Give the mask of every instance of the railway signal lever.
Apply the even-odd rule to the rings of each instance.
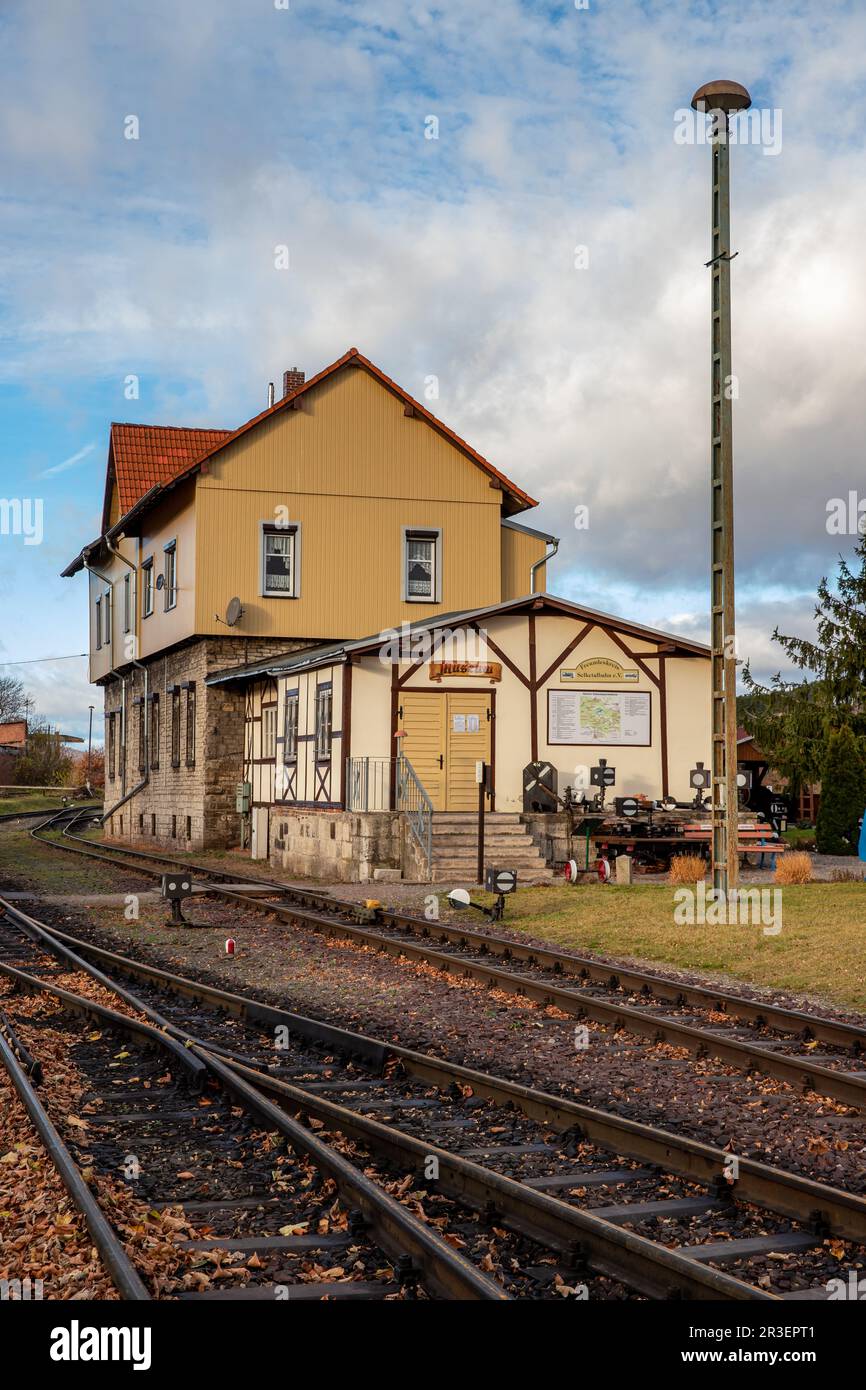
[[[167,925],[177,926],[187,924],[181,909],[181,901],[183,897],[192,895],[193,889],[191,877],[185,873],[163,874],[161,881],[161,896],[171,903],[171,916],[168,920]]]
[[[506,895],[517,890],[517,874],[515,870],[488,867],[485,876],[485,890],[496,895],[496,901],[491,908],[472,901],[468,892],[464,889],[454,889],[448,896],[448,901],[451,907],[457,910],[471,907],[498,922],[504,915]]]

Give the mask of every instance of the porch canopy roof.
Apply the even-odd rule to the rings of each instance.
[[[293,652],[283,657],[273,656],[253,663],[216,672],[207,678],[207,685],[235,683],[243,684],[261,677],[277,677],[350,661],[355,656],[377,651],[395,638],[400,641],[422,633],[476,624],[487,618],[510,614],[549,612],[570,616],[580,621],[611,627],[638,639],[661,645],[669,654],[686,657],[710,657],[710,648],[705,644],[628,621],[557,596],[542,592],[475,609],[441,614],[364,638],[320,645]]]

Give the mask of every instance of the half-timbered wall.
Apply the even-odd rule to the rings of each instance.
[[[244,780],[251,784],[251,806],[270,806],[275,799],[276,752],[278,696],[276,680],[267,679],[247,686],[246,697],[244,743]]]
[[[492,750],[496,810],[522,810],[522,770],[529,761],[548,760],[558,769],[560,790],[579,781],[585,770],[603,758],[618,771],[612,794],[689,797],[688,773],[698,760],[709,762],[709,662],[704,656],[673,652],[671,644],[630,635],[613,624],[600,624],[550,610],[494,616],[485,622],[477,655],[501,666],[501,680],[445,676],[440,682],[431,677],[429,661],[389,666],[375,653],[355,657],[351,666],[350,756],[389,757],[394,753],[403,693],[411,690],[426,691],[433,700],[454,692],[494,694]],[[639,692],[649,697],[649,728],[646,746],[627,744],[565,744],[550,741],[548,725],[548,697],[551,690],[595,689],[605,692]],[[615,660],[637,676],[634,680],[573,684],[560,674],[587,658]],[[310,672],[298,679],[311,684],[325,673]]]
[[[337,664],[279,679],[277,714],[277,757],[274,769],[274,802],[319,809],[343,805],[343,789],[347,707],[344,698],[347,687],[344,666]],[[330,692],[330,736],[327,742],[327,754],[321,745],[317,748],[317,708],[326,692]],[[297,700],[297,735],[295,755],[286,759],[286,702],[293,697]]]

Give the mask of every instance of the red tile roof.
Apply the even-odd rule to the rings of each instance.
[[[113,423],[111,429],[111,451],[119,495],[120,515],[124,514],[155,484],[168,482],[230,435],[231,431],[224,429],[187,428]]]

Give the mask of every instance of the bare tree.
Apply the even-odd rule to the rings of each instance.
[[[14,677],[0,677],[0,722],[8,722],[24,718],[26,713],[26,693],[21,682]]]

